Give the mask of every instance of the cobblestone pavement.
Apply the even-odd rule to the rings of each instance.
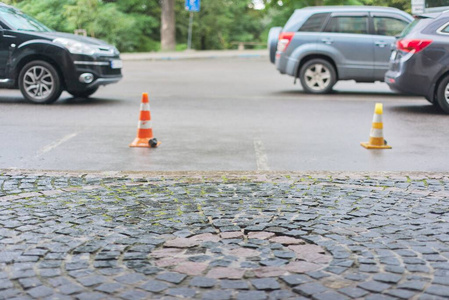
[[[351,173],[231,174],[223,173],[187,174],[121,174],[43,173],[20,171],[0,170],[0,299],[311,299],[449,299],[449,174],[415,174],[411,176],[393,173],[372,175]]]

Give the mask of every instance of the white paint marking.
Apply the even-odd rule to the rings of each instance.
[[[77,132],[65,136],[61,139],[50,144],[46,146],[45,146],[41,149],[40,150],[36,156],[37,157],[38,157],[50,151],[59,146],[65,142],[69,140],[78,135],[78,132]]]
[[[254,146],[256,155],[257,169],[259,171],[266,171],[270,170],[269,166],[268,165],[268,159],[266,154],[264,145],[261,139],[254,139]]]

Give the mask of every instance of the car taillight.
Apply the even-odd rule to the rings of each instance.
[[[397,41],[397,49],[403,51],[411,53],[416,53],[422,50],[428,46],[432,43],[432,40],[412,39],[401,39]]]
[[[283,52],[286,50],[294,35],[294,32],[282,32],[279,36],[277,51],[282,52]]]

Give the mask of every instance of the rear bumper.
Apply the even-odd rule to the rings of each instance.
[[[412,95],[423,96],[430,99],[432,83],[432,77],[428,74],[434,74],[432,70],[429,66],[424,67],[420,55],[405,54],[399,53],[394,60],[390,61],[390,65],[389,69],[385,74],[384,80],[391,89],[398,92]]]

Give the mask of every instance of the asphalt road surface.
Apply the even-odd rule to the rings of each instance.
[[[0,168],[59,170],[138,171],[230,170],[239,171],[268,170],[297,171],[445,171],[449,169],[447,128],[449,128],[449,117],[437,111],[423,98],[397,95],[390,92],[385,84],[356,84],[352,82],[338,83],[334,94],[320,96],[304,94],[300,85],[293,85],[293,79],[279,74],[266,58],[229,58],[162,61],[127,61],[124,65],[124,79],[118,84],[102,88],[90,99],[73,99],[66,93],[53,105],[33,105],[25,102],[18,91],[0,89]],[[136,134],[142,92],[149,92],[154,135],[162,144],[155,149],[128,148]],[[366,150],[359,143],[368,141],[374,109],[376,102],[383,103],[384,137],[394,149],[388,150]]]

